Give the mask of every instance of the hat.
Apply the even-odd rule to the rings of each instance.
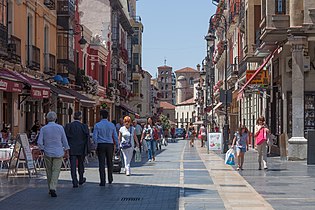
[[[74,115],[74,119],[78,120],[82,118],[82,114],[79,110],[78,112],[75,112]]]

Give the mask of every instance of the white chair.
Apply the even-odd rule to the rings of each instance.
[[[11,156],[10,152],[5,150],[0,150],[0,158],[1,166],[0,170],[2,170],[4,165],[5,163],[8,168],[9,166],[9,164]]]

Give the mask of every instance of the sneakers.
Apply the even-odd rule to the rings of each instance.
[[[153,160],[149,159],[149,163],[150,162]]]
[[[54,190],[50,190],[49,193],[51,196],[52,197],[57,197],[56,191]]]
[[[130,172],[128,170],[126,173],[126,176],[130,176]]]
[[[153,157],[153,161],[155,161],[155,157]]]

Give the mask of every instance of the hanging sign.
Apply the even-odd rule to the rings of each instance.
[[[265,85],[263,84],[267,85],[269,82],[269,74],[267,70],[262,70],[251,80],[250,84],[254,84]],[[253,76],[256,71],[257,70],[247,70],[246,73],[246,81],[249,81],[252,76]]]

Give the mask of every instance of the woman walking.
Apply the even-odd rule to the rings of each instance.
[[[191,124],[190,122],[190,125],[188,129],[189,132],[188,132],[190,140],[190,146],[193,147],[194,147],[194,141],[196,136],[196,132],[194,127],[192,122]]]
[[[70,148],[66,136],[64,129],[61,125],[55,123],[57,116],[55,112],[49,112],[46,117],[48,124],[41,128],[38,140],[38,145],[40,149],[44,151],[44,158],[46,169],[47,179],[49,190],[49,194],[53,197],[57,197],[56,188],[64,155],[68,156],[68,151]]]
[[[148,152],[148,159],[150,163],[152,160],[152,158],[154,162],[155,160],[155,154],[156,142],[153,137],[153,133],[154,125],[153,121],[151,117],[147,118],[147,123],[144,128],[143,131],[141,139],[141,143],[144,139],[146,141]]]
[[[238,165],[237,170],[243,170],[244,156],[245,152],[248,151],[249,138],[248,131],[248,130],[243,124],[239,129],[234,135],[235,136],[233,139],[232,147],[233,149],[236,144],[236,152],[238,163]]]
[[[199,130],[199,134],[201,138],[201,147],[204,147],[205,143],[205,142],[207,139],[206,129],[204,124],[203,123]]]
[[[135,143],[138,148],[139,148],[139,145],[135,129],[132,125],[131,127],[131,119],[129,116],[125,116],[123,120],[124,126],[121,127],[119,131],[119,136],[118,136],[120,147],[121,147],[124,159],[125,167],[125,172],[127,176],[130,176],[131,172],[130,171],[130,163],[133,155],[134,147]]]
[[[255,135],[258,153],[259,170],[263,169],[262,168],[262,161],[264,169],[268,169],[267,164],[267,134],[269,133],[269,129],[267,127],[265,123],[265,118],[262,116],[257,119],[257,120],[255,128]]]

